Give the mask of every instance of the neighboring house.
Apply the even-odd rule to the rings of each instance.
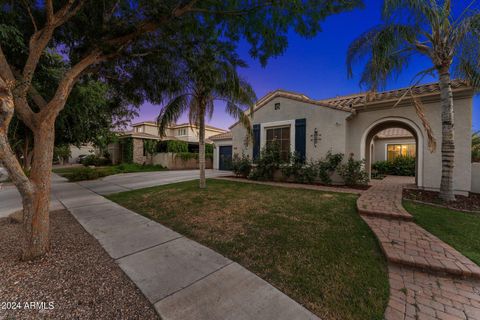
[[[187,123],[170,125],[166,130],[165,136],[161,137],[158,130],[159,130],[158,125],[152,121],[147,121],[138,123],[132,125],[132,130],[121,134],[119,138],[119,142],[109,145],[108,150],[114,163],[118,163],[121,162],[122,146],[121,140],[127,138],[133,138],[133,162],[141,164],[147,162],[147,156],[144,151],[144,140],[154,140],[158,141],[163,140],[175,140],[184,141],[189,144],[189,149],[194,152],[198,150],[198,144],[199,140],[198,133],[198,127]],[[205,135],[206,143],[212,143],[210,137],[226,132],[226,130],[206,125]]]
[[[248,138],[246,129],[238,122],[230,127],[231,133],[220,138],[212,137],[215,144],[214,169],[222,168],[229,154],[247,155],[254,159],[259,157],[261,149],[268,143],[275,140],[279,142],[284,157],[294,151],[307,160],[317,160],[323,158],[328,151],[350,155],[359,160],[365,160],[367,173],[371,171],[371,164],[378,160],[384,160],[399,154],[407,154],[414,155],[416,159],[416,183],[418,187],[433,190],[439,190],[441,175],[441,109],[439,88],[438,84],[428,84],[412,88],[413,94],[423,102],[424,113],[429,122],[436,140],[436,148],[434,152],[429,151],[427,134],[417,114],[406,89],[395,90],[370,94],[365,93],[320,100],[315,100],[301,94],[280,90],[269,93],[256,103],[252,120],[253,137]],[[467,194],[472,188],[471,142],[473,90],[460,82],[452,81],[455,115],[455,154],[454,189],[457,194]],[[397,103],[403,97],[402,102]]]
[[[96,154],[97,150],[93,145],[94,144],[88,143],[90,144],[85,144],[78,147],[74,145],[70,145],[70,149],[71,155],[69,159],[68,158],[68,163],[72,164],[77,163],[79,163],[81,157],[87,156],[89,155]]]

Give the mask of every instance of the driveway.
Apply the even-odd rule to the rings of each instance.
[[[170,171],[148,172],[122,174],[109,176],[102,179],[96,180],[79,182],[80,185],[98,194],[103,195],[150,187],[179,182],[194,180],[199,178],[199,170],[183,170],[181,171]],[[17,190],[14,186],[9,186],[0,189],[0,218],[6,217],[14,212],[22,209],[21,198]],[[61,189],[60,185],[65,182],[65,179],[53,173],[52,178],[51,210],[58,210],[64,208],[63,204],[57,198],[57,194]],[[206,173],[207,178],[232,175],[229,171],[207,170]]]
[[[132,173],[113,175],[97,180],[79,182],[80,185],[98,194],[103,195],[150,187],[186,181],[195,180],[199,178],[199,170],[181,170],[179,171],[166,171],[150,172]],[[209,178],[232,175],[232,173],[228,171],[206,170],[206,177]]]

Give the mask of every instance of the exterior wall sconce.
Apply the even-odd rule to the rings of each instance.
[[[315,148],[316,148],[318,143],[319,143],[320,140],[321,142],[321,133],[320,135],[317,129],[317,127],[316,129],[315,127],[314,132],[311,136],[311,140],[313,143]]]

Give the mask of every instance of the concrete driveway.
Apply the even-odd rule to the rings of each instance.
[[[195,180],[199,178],[199,170],[183,170],[181,171],[170,171],[148,172],[122,174],[110,176],[97,180],[79,182],[80,185],[98,194],[103,195],[150,187],[186,181]],[[0,218],[6,217],[14,212],[22,209],[21,198],[17,190],[14,186],[0,188]],[[62,188],[62,184],[66,183],[66,179],[53,173],[52,178],[51,210],[58,210],[64,208],[62,202],[57,199],[57,194]],[[232,175],[230,171],[207,170],[206,174],[207,178]]]
[[[150,187],[199,179],[199,170],[182,170],[180,171],[164,171],[152,172],[132,173],[113,175],[97,180],[79,182],[80,185],[98,194],[103,195]],[[206,170],[206,174],[207,178],[232,175],[232,173],[228,171]]]

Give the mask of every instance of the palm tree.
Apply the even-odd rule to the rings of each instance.
[[[455,149],[454,140],[454,122],[453,101],[451,83],[451,75],[465,81],[476,90],[480,85],[480,67],[479,63],[480,43],[480,14],[472,9],[476,1],[472,1],[458,17],[453,17],[451,0],[385,0],[383,7],[383,23],[364,33],[352,42],[348,50],[347,59],[348,74],[352,76],[353,64],[362,60],[366,62],[361,78],[361,84],[368,86],[372,90],[384,87],[388,78],[399,74],[415,54],[428,57],[432,63],[432,67],[417,74],[415,80],[417,85],[426,74],[434,74],[438,77],[441,94],[442,142],[441,148],[442,156],[442,175],[440,189],[440,198],[446,201],[454,201],[453,184],[454,153]],[[419,101],[414,98],[414,103],[418,105]]]
[[[479,131],[472,133],[472,162],[480,162],[480,131]]]
[[[179,83],[181,88],[169,94],[169,100],[162,109],[157,119],[160,134],[164,135],[167,128],[170,124],[175,123],[182,114],[188,112],[190,125],[196,125],[198,129],[199,143],[200,188],[206,188],[205,169],[205,125],[206,117],[211,118],[213,114],[215,101],[225,102],[225,111],[243,124],[249,133],[251,129],[250,119],[244,111],[249,110],[251,115],[253,107],[256,100],[256,96],[251,86],[237,74],[237,67],[246,67],[245,63],[237,56],[229,45],[215,40],[208,39],[191,43],[188,49],[179,54],[179,61],[176,75],[176,79],[169,79]]]

